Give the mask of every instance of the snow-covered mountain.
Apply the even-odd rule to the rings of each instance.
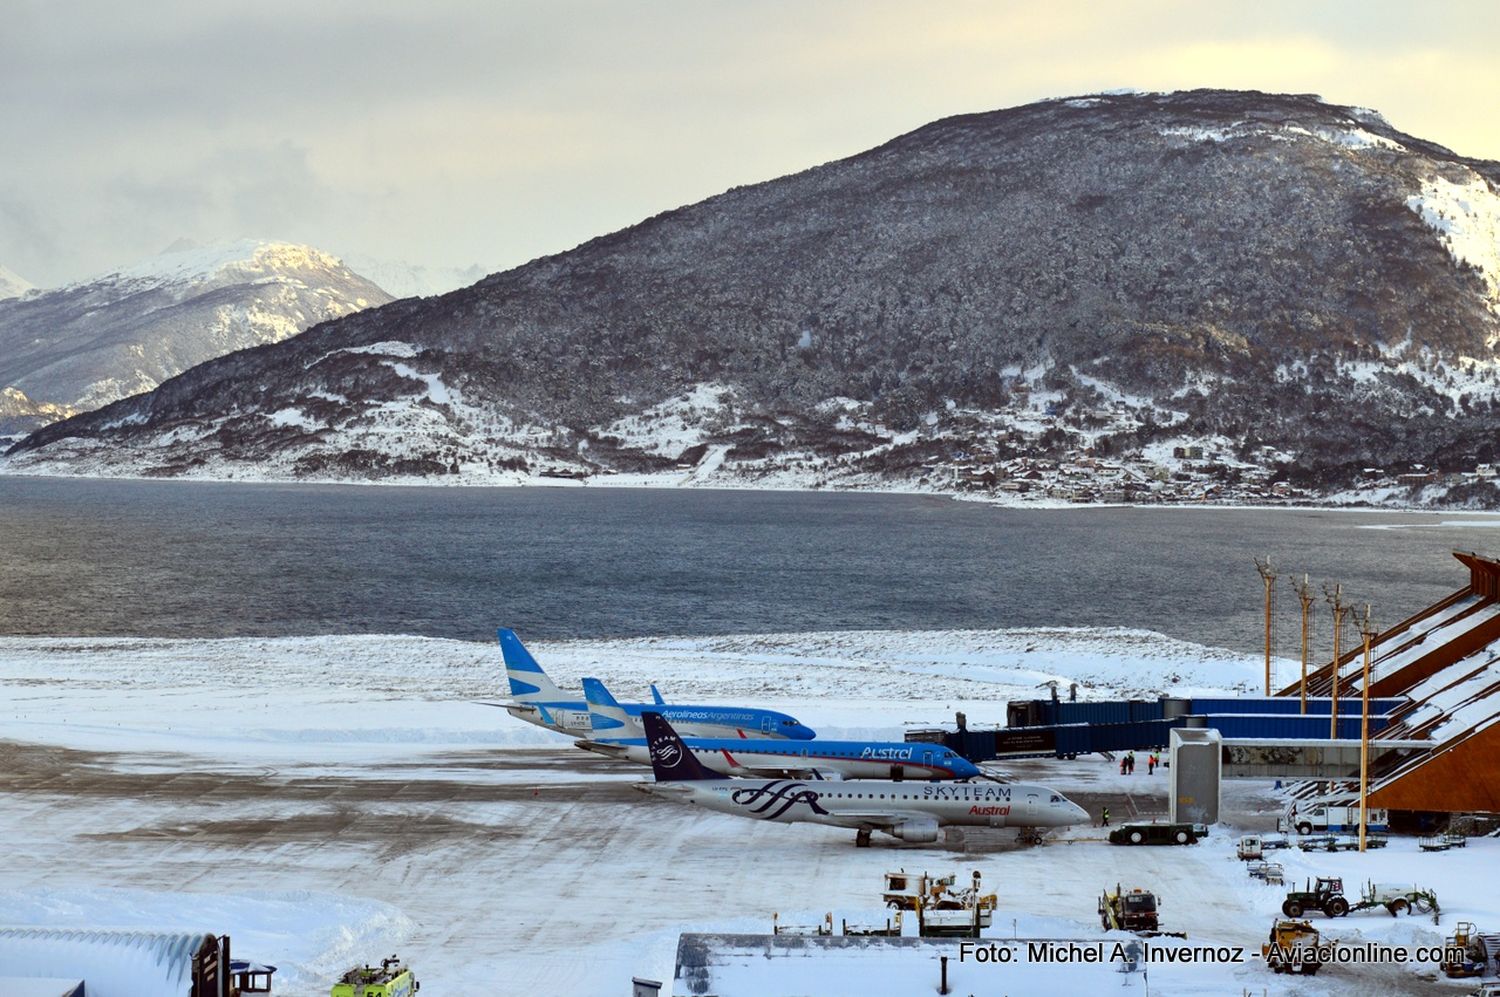
[[[0,386],[18,389],[36,401],[88,409],[155,388],[161,382],[193,366],[235,350],[284,340],[313,325],[392,300],[380,287],[345,267],[338,259],[307,246],[249,240],[216,246],[175,248],[137,264],[83,282],[0,301]]]
[[[494,482],[643,475],[689,484],[905,487],[1129,501],[1351,496],[1494,504],[1500,453],[1500,164],[1470,159],[1394,128],[1375,112],[1302,95],[1196,91],[1075,97],[938,121],[862,154],[689,205],[435,299],[401,301],[324,325],[292,340],[201,365],[152,393],[36,432],[5,457],[9,470],[198,476]]]
[[[74,415],[77,410],[66,406],[35,402],[16,388],[0,388],[0,437],[28,433],[40,427]]]
[[[32,289],[34,285],[5,267],[0,265],[0,300],[17,297]]]
[[[345,254],[342,258],[345,264],[397,298],[426,297],[443,294],[475,283],[489,273],[476,263],[467,267],[442,267],[421,265],[382,259],[361,254]]]

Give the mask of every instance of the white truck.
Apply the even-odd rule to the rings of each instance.
[[[1306,835],[1316,832],[1357,832],[1359,824],[1359,806],[1333,806],[1322,804],[1311,804],[1302,809],[1296,806],[1289,808],[1280,821],[1280,829]],[[1386,831],[1388,823],[1388,811],[1372,808],[1367,811],[1367,831]]]

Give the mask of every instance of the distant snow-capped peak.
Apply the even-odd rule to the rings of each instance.
[[[0,299],[17,297],[34,288],[33,284],[3,266],[0,266]]]
[[[282,242],[246,239],[233,242],[207,246],[183,245],[180,241],[161,254],[85,282],[89,284],[130,282],[157,285],[202,283],[222,276],[251,281],[299,271],[317,271],[348,272],[339,258],[308,246]]]

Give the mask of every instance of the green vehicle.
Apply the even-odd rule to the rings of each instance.
[[[397,956],[382,960],[379,968],[367,966],[348,970],[332,988],[330,997],[411,997],[420,989],[420,985],[409,968],[402,964]]]

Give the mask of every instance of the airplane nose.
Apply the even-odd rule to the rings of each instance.
[[[1075,803],[1070,803],[1072,808],[1071,813],[1072,819],[1069,823],[1076,824],[1088,824],[1092,823],[1092,819],[1088,812]]]

